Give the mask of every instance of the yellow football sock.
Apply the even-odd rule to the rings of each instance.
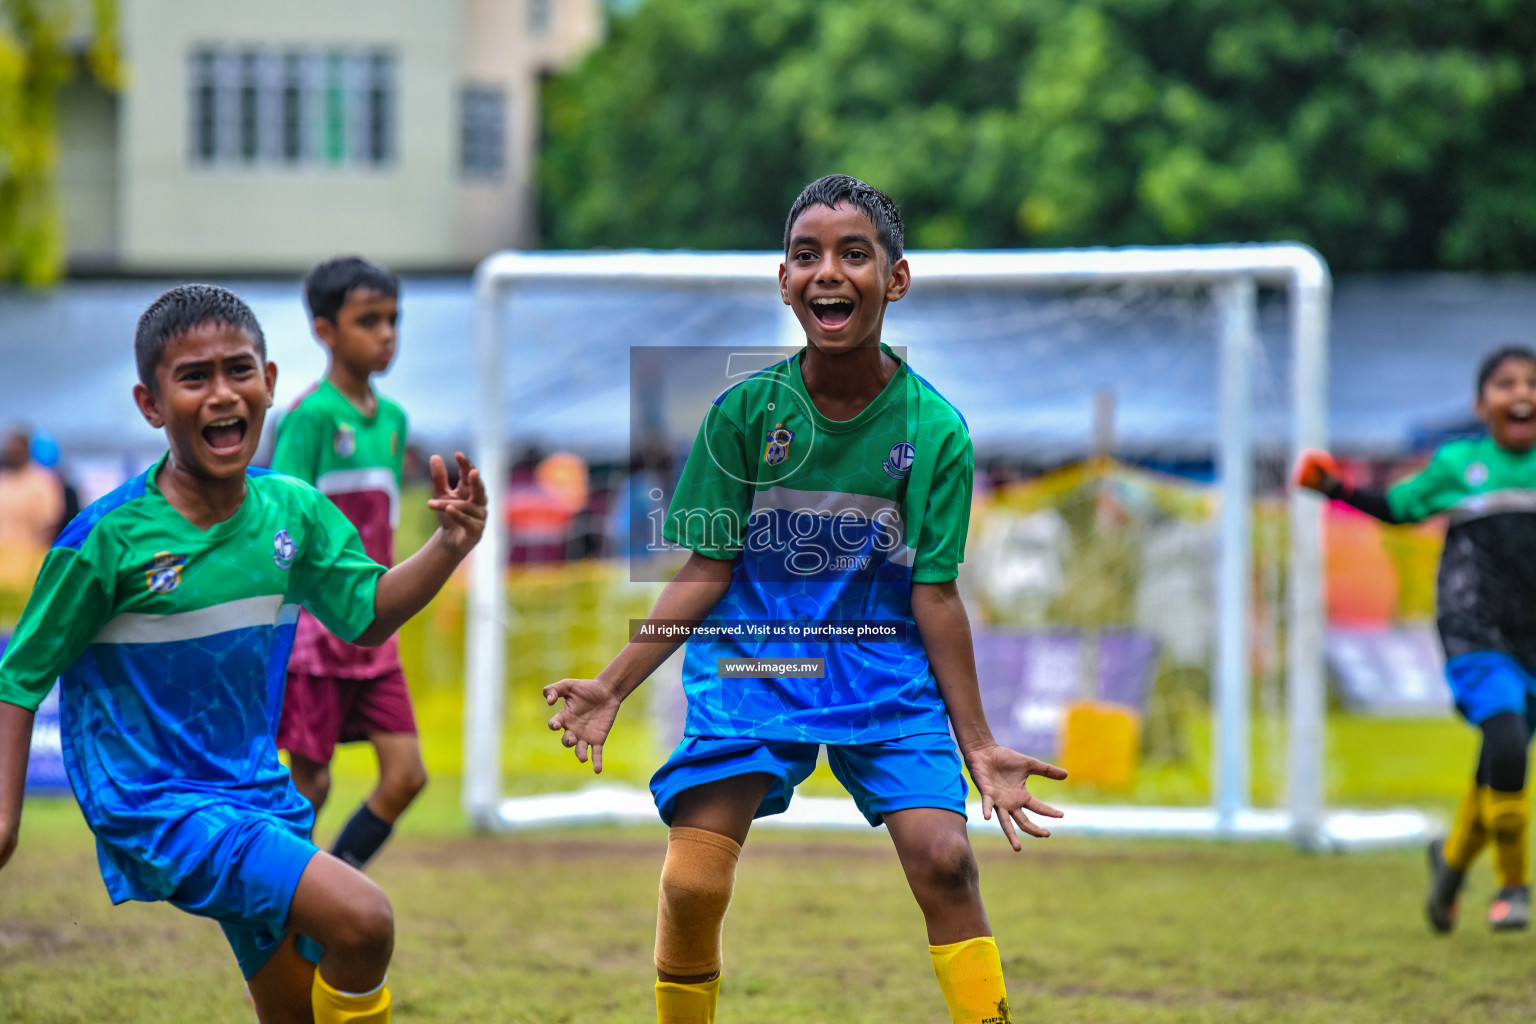
[[[929,947],[936,975],[953,1024],[1011,1024],[999,952],[992,936],[984,936],[958,943]]]
[[[1484,790],[1474,782],[1465,795],[1459,806],[1451,829],[1444,842],[1443,853],[1446,864],[1452,869],[1463,873],[1468,871],[1486,844],[1488,836],[1482,817],[1482,794]]]
[[[312,989],[312,1006],[316,1024],[390,1024],[391,994],[383,983],[373,992],[361,995],[341,992],[327,983],[316,969]]]
[[[1494,867],[1501,886],[1519,886],[1527,883],[1527,840],[1529,809],[1526,792],[1507,793],[1485,788],[1482,803],[1484,827],[1491,836],[1494,844]]]
[[[686,984],[658,981],[655,988],[658,1024],[714,1024],[720,984],[720,974],[705,982]]]

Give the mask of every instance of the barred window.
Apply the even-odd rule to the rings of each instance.
[[[192,140],[191,155],[194,162],[211,162],[217,158],[217,90],[215,56],[208,51],[193,55],[191,74],[191,134]]]
[[[237,146],[239,158],[244,162],[254,162],[259,155],[260,123],[258,106],[260,90],[258,71],[258,56],[253,51],[239,55],[237,95],[238,141]]]
[[[390,151],[393,140],[390,128],[393,122],[393,57],[381,54],[370,56],[367,66],[368,78],[365,89],[366,103],[366,114],[365,118],[367,133],[365,157],[368,162],[381,165],[390,159]]]
[[[461,169],[465,178],[500,178],[505,171],[505,135],[506,99],[504,88],[476,86],[464,89],[461,95]]]
[[[298,163],[306,157],[306,148],[304,144],[306,128],[304,62],[299,55],[290,53],[283,56],[282,61],[279,102],[280,114],[280,139],[279,152],[281,160],[286,163]]]
[[[551,25],[553,12],[551,0],[526,0],[527,4],[526,11],[529,33],[535,36],[543,36],[548,33]]]
[[[389,50],[331,50],[201,47],[191,54],[189,64],[189,160],[193,165],[379,167],[392,163],[396,151],[397,87],[397,56]]]

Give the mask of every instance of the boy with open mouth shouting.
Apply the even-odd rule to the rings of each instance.
[[[263,1024],[387,1024],[392,999],[384,983],[394,944],[393,911],[381,890],[357,869],[317,849],[309,838],[314,813],[279,760],[274,736],[299,607],[307,608],[337,634],[364,646],[381,644],[433,597],[482,535],[487,501],[476,470],[460,455],[460,484],[450,491],[442,459],[433,457],[434,509],[441,526],[422,551],[389,571],[366,556],[356,529],[310,484],[250,466],[277,378],[260,327],[246,303],[221,287],[190,285],[173,289],[152,303],[137,325],[135,402],[148,423],[165,431],[170,452],[149,469],[84,510],[55,541],[0,665],[0,868],[16,848],[34,711],[60,678],[63,753],[72,788],[96,840],[101,874],[113,901],[167,901],[185,911],[218,920],[231,944]]]

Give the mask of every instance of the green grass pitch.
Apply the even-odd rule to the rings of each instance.
[[[1014,856],[997,834],[979,824],[974,830],[986,900],[1002,951],[1016,1019],[1104,1024],[1127,1022],[1431,1022],[1528,1020],[1536,998],[1536,935],[1490,935],[1480,921],[1493,881],[1480,865],[1456,936],[1433,937],[1419,914],[1425,874],[1420,850],[1308,857],[1279,846],[1048,839]],[[435,781],[372,871],[394,900],[399,938],[391,978],[400,1022],[580,1022],[653,1020],[650,959],[657,875],[665,847],[662,829],[585,829],[518,837],[475,837],[462,824],[456,778],[437,763]],[[720,1024],[810,1024],[814,1022],[943,1024],[945,1017],[927,957],[922,922],[883,833],[818,835],[759,832],[748,843],[726,932],[727,967]],[[0,876],[0,1021],[17,1024],[129,1021],[250,1024],[235,965],[215,925],[162,906],[110,906],[97,876],[91,840],[71,802],[35,800],[28,804],[19,852]],[[1338,723],[1332,788],[1391,803],[1413,794],[1444,812],[1471,760],[1471,735],[1450,723]],[[371,765],[365,749],[352,749],[338,762],[338,786],[319,831],[328,839],[362,794]],[[429,761],[447,756],[429,743]],[[424,724],[437,714],[425,701]]]

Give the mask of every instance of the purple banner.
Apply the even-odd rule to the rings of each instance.
[[[1068,706],[1076,701],[1091,700],[1120,704],[1145,713],[1157,656],[1155,640],[1149,635],[1130,631],[1104,631],[1097,634],[1097,644],[1072,631],[1039,632],[978,630],[974,639],[981,696],[994,735],[1001,744],[1040,757],[1053,757],[1059,748],[1061,727]]]
[[[1345,706],[1354,712],[1386,716],[1441,716],[1452,712],[1453,699],[1444,677],[1442,649],[1432,624],[1357,629],[1329,628],[1324,646],[1330,675]]]

